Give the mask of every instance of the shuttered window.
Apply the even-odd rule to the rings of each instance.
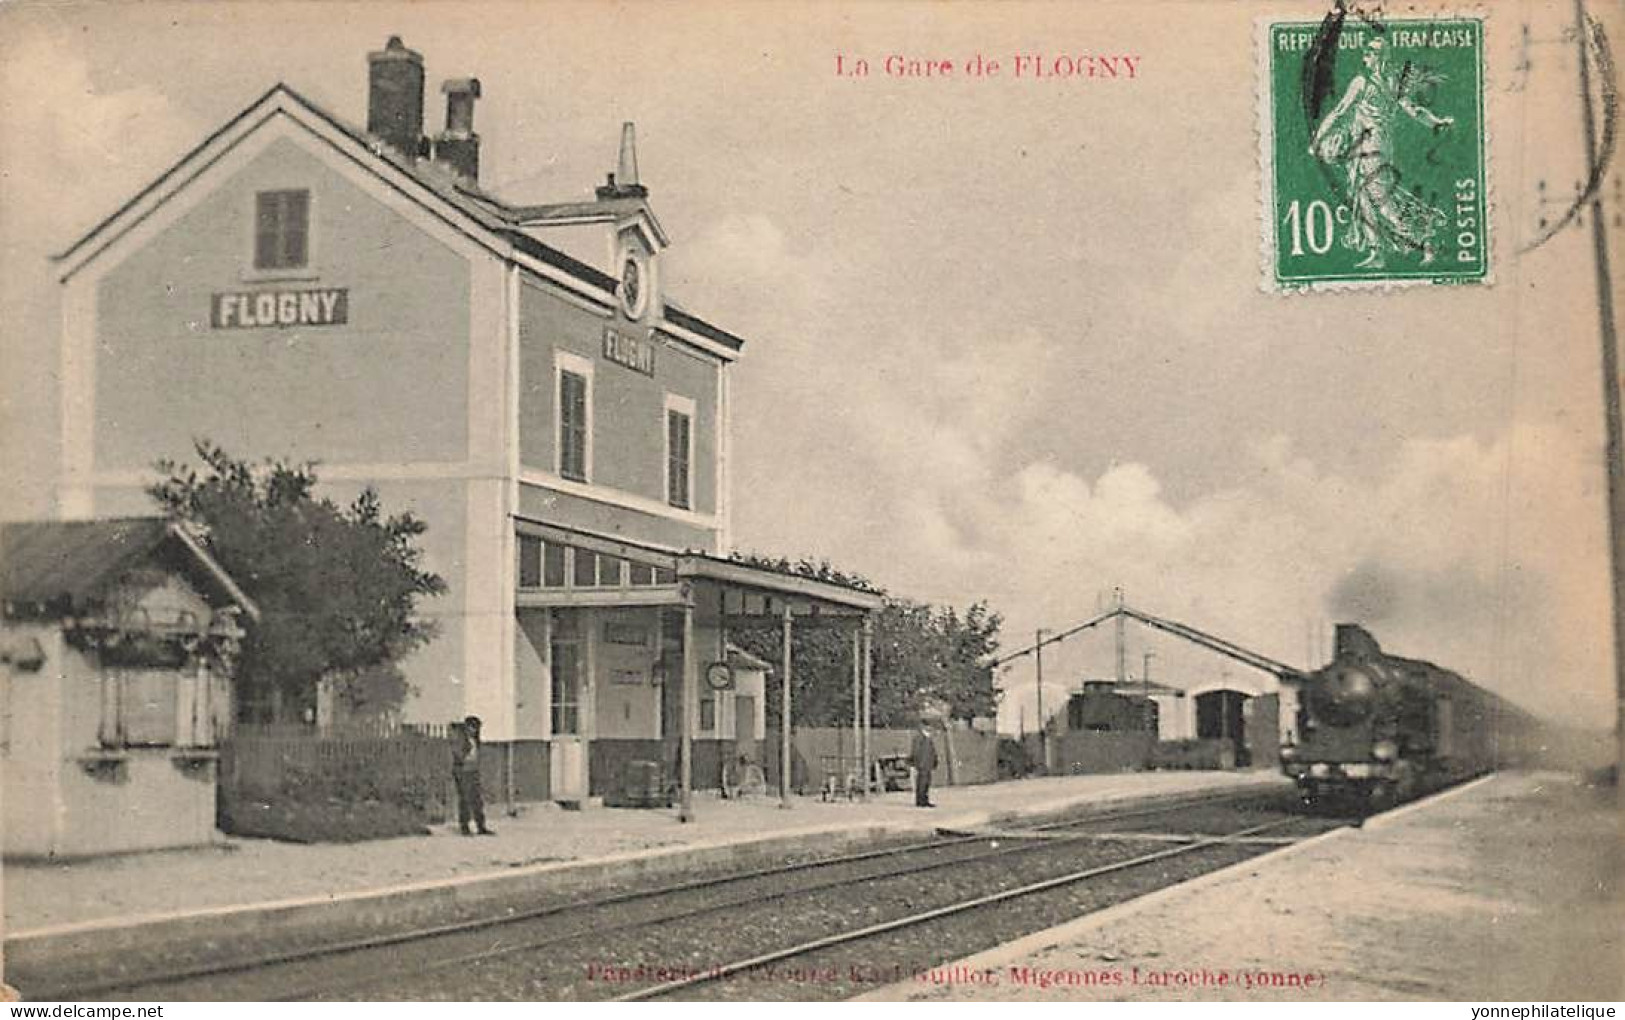
[[[682,411],[667,409],[667,453],[668,457],[667,474],[668,503],[673,507],[688,509],[692,508],[691,481],[692,429],[690,416]]]
[[[173,669],[131,669],[118,671],[109,679],[120,685],[119,700],[118,729],[124,746],[170,746],[177,743],[177,687],[182,677]]]
[[[559,472],[565,478],[583,482],[587,481],[587,455],[588,427],[587,418],[588,380],[584,376],[562,369],[559,373]]]
[[[310,196],[307,190],[281,190],[257,193],[256,206],[255,267],[262,270],[296,269],[306,267],[309,260],[309,228]]]

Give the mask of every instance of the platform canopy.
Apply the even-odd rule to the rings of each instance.
[[[683,631],[680,819],[693,818],[691,759],[694,719],[699,667],[695,650],[696,616],[715,619],[723,632],[774,627],[781,631],[782,652],[776,670],[781,688],[781,801],[790,806],[793,634],[796,628],[839,628],[851,632],[853,725],[858,737],[858,775],[868,777],[871,748],[873,614],[884,606],[884,596],[872,591],[695,551],[678,552],[518,517],[519,565],[515,603],[518,608],[667,607],[682,613]]]
[[[709,611],[719,606],[727,628],[778,625],[787,606],[798,626],[856,625],[883,605],[883,597],[874,592],[695,551],[676,552],[616,538],[520,518],[517,526],[521,540],[539,540],[536,563],[528,578],[523,548],[517,602],[520,608],[561,607],[682,606],[692,598]]]
[[[778,625],[787,609],[796,627],[860,624],[863,619],[883,606],[882,596],[864,590],[730,560],[703,555],[686,554],[677,558],[676,575],[720,591],[724,625],[730,628]]]

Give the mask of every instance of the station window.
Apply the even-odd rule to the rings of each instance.
[[[542,566],[543,580],[543,586],[550,588],[561,588],[565,586],[565,564],[564,547],[555,543],[549,542],[544,545]]]
[[[714,732],[716,728],[716,708],[717,704],[715,696],[706,692],[701,695],[698,705],[699,711],[698,730],[704,732]]]
[[[556,735],[570,735],[579,733],[580,652],[577,644],[563,642],[556,635],[551,649],[552,655],[551,712],[552,732]]]
[[[594,587],[597,583],[597,554],[588,550],[576,548],[573,555],[574,565],[572,581],[575,587]]]
[[[545,541],[537,536],[520,535],[518,539],[518,586],[522,589],[547,588],[565,588],[566,569],[565,564],[565,547],[557,543]]]
[[[562,368],[559,372],[559,472],[564,478],[581,482],[588,481],[588,444],[589,426],[588,417],[589,381],[587,375]]]
[[[517,541],[518,587],[522,589],[595,588],[645,587],[676,584],[674,570],[631,560],[627,558],[545,540],[535,535],[519,535]]]
[[[518,584],[520,588],[536,588],[542,586],[543,574],[544,543],[538,537],[521,535],[518,540]]]
[[[261,192],[256,195],[254,265],[259,270],[280,270],[305,268],[309,263],[310,193],[306,190],[278,190]]]
[[[666,482],[668,505],[682,509],[692,509],[692,504],[693,402],[681,397],[668,396],[666,402],[666,449],[667,459]]]

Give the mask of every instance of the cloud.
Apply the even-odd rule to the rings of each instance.
[[[1209,630],[1282,661],[1302,665],[1329,655],[1332,622],[1365,621],[1392,652],[1430,659],[1569,721],[1606,720],[1609,706],[1606,599],[1599,453],[1560,418],[1522,421],[1487,434],[1399,437],[1387,458],[1352,457],[1362,436],[1307,451],[1278,431],[1236,441],[1232,471],[1172,498],[1163,474],[1183,470],[1178,449],[1157,460],[1124,460],[1087,472],[1045,451],[1046,415],[1066,398],[1076,354],[1031,326],[993,337],[915,336],[888,301],[865,294],[863,257],[796,250],[766,215],[728,216],[692,245],[691,264],[741,267],[739,279],[708,291],[706,306],[739,316],[753,342],[738,372],[736,536],[744,547],[827,557],[909,596],[959,604],[985,598],[1006,617],[1006,649],[1026,646],[1035,627],[1060,628],[1096,615],[1119,584],[1135,606]],[[1181,684],[1257,673],[1134,628],[1129,631],[1128,670],[1138,676],[1151,649],[1158,678]],[[1046,707],[1053,711],[1080,677],[1116,674],[1112,633],[1088,633],[1046,652]],[[1024,659],[1010,666],[1001,724],[1013,730],[1019,712],[1034,720],[1032,665]],[[1076,432],[1049,446],[1063,451],[1092,439]]]
[[[1244,482],[1175,507],[1161,498],[1148,468],[1118,466],[1091,484],[1047,469],[1031,468],[1005,508],[1009,559],[1030,566],[1035,591],[1124,584],[1132,603],[1158,614],[1184,619],[1282,660],[1305,663],[1305,627],[1337,621],[1366,622],[1390,651],[1435,660],[1531,705],[1577,722],[1606,720],[1609,702],[1607,654],[1596,636],[1606,633],[1606,575],[1596,568],[1603,556],[1602,509],[1589,480],[1601,468],[1556,425],[1524,423],[1485,443],[1471,438],[1408,441],[1388,471],[1369,477],[1344,476],[1295,455],[1281,436],[1253,445],[1253,471]],[[1050,625],[1090,615],[1097,607],[1087,599],[1028,596],[1004,606],[1013,619],[1037,618]],[[1109,641],[1098,641],[1077,654],[1076,670],[1109,676],[1114,669]],[[1174,668],[1217,672],[1219,664],[1182,658]],[[1135,660],[1145,640],[1135,637]]]

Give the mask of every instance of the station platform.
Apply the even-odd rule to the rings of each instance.
[[[1358,829],[1344,829],[944,966],[864,997],[884,1001],[1167,1001],[1430,1000],[1495,1002],[1616,1001],[1625,996],[1625,835],[1612,788],[1589,787],[1569,774],[1498,774],[1403,807]]]
[[[488,811],[496,837],[461,837],[454,825],[437,828],[432,835],[346,844],[300,845],[226,837],[210,847],[53,862],[7,862],[3,875],[5,946],[8,953],[70,941],[82,947],[140,937],[144,926],[182,933],[191,921],[208,933],[245,918],[288,917],[343,900],[375,912],[379,903],[452,896],[465,903],[479,887],[566,889],[575,876],[598,886],[612,881],[616,873],[648,875],[655,866],[678,869],[689,859],[713,864],[739,849],[759,846],[776,853],[802,852],[944,825],[963,826],[1081,806],[1249,787],[1285,786],[1287,780],[1270,770],[1247,772],[1161,772],[1038,778],[932,790],[936,810],[914,808],[911,793],[890,793],[859,802],[796,796],[787,811],[774,796],[725,801],[710,793],[695,796],[695,820],[680,824],[674,810],[592,809],[566,812],[551,805],[522,805],[513,817],[494,804]]]

